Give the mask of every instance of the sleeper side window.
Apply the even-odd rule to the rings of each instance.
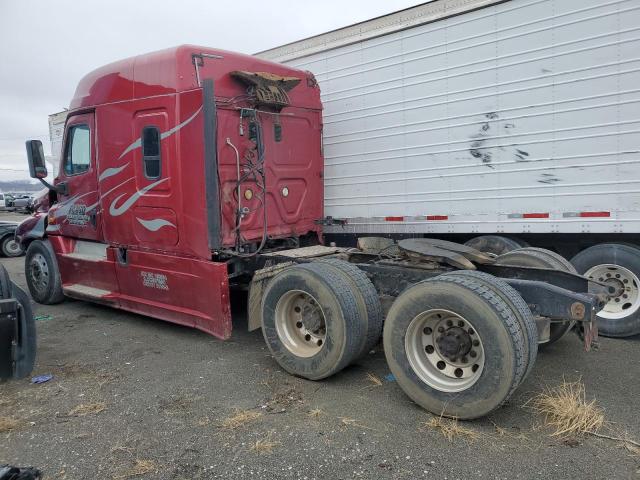
[[[70,126],[68,133],[68,138],[65,155],[64,169],[65,175],[75,175],[83,173],[89,170],[91,159],[91,150],[90,129],[88,125],[84,124]]]
[[[144,174],[147,179],[158,179],[161,175],[161,162],[160,139],[160,132],[158,128],[154,126],[144,126],[142,133],[142,150]]]

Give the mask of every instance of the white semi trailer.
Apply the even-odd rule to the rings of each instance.
[[[600,332],[613,337],[640,334],[640,170],[640,1],[631,0],[437,0],[256,54],[261,57],[312,71],[321,87],[324,109],[325,213],[335,221],[324,230],[331,235],[431,236],[462,242],[498,255],[527,245],[552,249],[569,259],[580,273],[615,285],[619,293],[599,315]],[[53,153],[59,152],[66,111],[49,117]]]
[[[526,245],[550,248],[569,258],[579,273],[623,287],[599,315],[600,332],[610,336],[627,336],[640,333],[640,248],[633,244],[640,243],[640,3],[636,0],[438,0],[256,54],[261,57],[311,71],[320,85],[324,107],[325,211],[335,222],[324,230],[334,235],[428,236],[468,242],[473,246],[498,254]]]

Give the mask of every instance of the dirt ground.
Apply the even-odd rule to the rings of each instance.
[[[532,373],[507,405],[486,418],[463,424],[474,432],[473,438],[461,434],[448,441],[440,431],[425,424],[434,417],[410,402],[390,376],[381,350],[327,381],[313,382],[294,378],[283,372],[271,358],[259,331],[247,333],[242,294],[234,296],[234,335],[225,343],[198,331],[71,299],[57,306],[34,305],[39,337],[36,374],[53,373],[53,380],[36,386],[27,379],[0,384],[0,463],[38,466],[48,479],[111,479],[144,478],[171,479],[317,478],[448,479],[488,478],[493,479],[640,479],[640,451],[633,452],[614,441],[592,437],[557,438],[525,403],[540,391],[569,380],[583,379],[589,399],[594,398],[603,408],[611,430],[640,440],[640,338],[602,339],[599,351],[586,353],[573,333],[541,353]],[[25,288],[23,258],[0,260],[17,284]]]

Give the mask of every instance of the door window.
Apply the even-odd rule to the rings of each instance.
[[[64,171],[66,175],[74,175],[81,174],[89,170],[91,159],[90,129],[88,125],[84,124],[74,125],[69,129],[65,156]]]

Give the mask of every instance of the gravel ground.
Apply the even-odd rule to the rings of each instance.
[[[639,399],[640,337],[623,340],[602,339],[600,351],[585,354],[577,337],[572,334],[541,353],[533,372],[507,405],[486,418],[464,424],[479,435],[474,440],[459,436],[448,442],[440,432],[424,425],[433,417],[409,401],[389,375],[382,350],[326,381],[312,382],[294,378],[281,371],[271,358],[259,331],[247,333],[242,294],[234,295],[234,335],[225,343],[201,332],[71,299],[58,306],[34,305],[38,316],[39,350],[35,374],[54,373],[53,381],[33,386],[27,379],[0,384],[0,416],[16,421],[12,429],[0,433],[0,463],[38,466],[51,479],[157,478],[162,479],[236,478],[347,479],[357,478],[506,479],[640,479],[640,457],[612,441],[589,437],[562,439],[551,437],[541,418],[523,404],[545,387],[582,378],[589,398],[597,399],[615,429],[640,440]],[[14,281],[25,288],[23,258],[2,260]],[[380,384],[373,383],[368,374],[380,379]]]

